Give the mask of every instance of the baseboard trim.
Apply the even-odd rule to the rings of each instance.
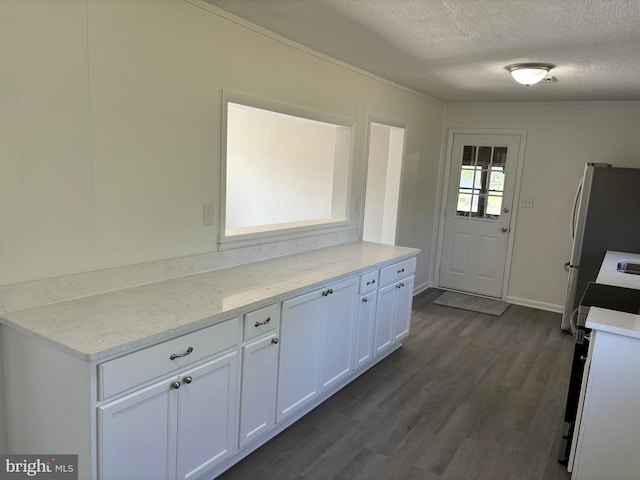
[[[557,313],[562,313],[564,308],[563,305],[559,305],[550,303],[537,301],[518,297],[511,296],[507,296],[505,300],[506,302],[518,305],[549,311]]]
[[[416,295],[434,286],[434,282],[432,281],[428,281],[420,285],[414,287],[413,295],[415,296]]]

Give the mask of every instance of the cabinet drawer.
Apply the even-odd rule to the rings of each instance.
[[[200,360],[234,346],[238,344],[240,339],[240,323],[237,317],[203,329],[144,349],[98,365],[98,371],[99,399],[104,399],[135,386],[190,365]]]
[[[244,319],[244,339],[245,341],[272,330],[277,330],[279,326],[280,314],[279,304],[273,304],[252,312],[245,314]]]
[[[411,258],[380,269],[380,285],[384,285],[390,283],[414,273],[416,268],[416,256]]]
[[[374,290],[378,287],[378,270],[373,270],[375,271],[368,272],[360,276],[360,294],[367,293]]]

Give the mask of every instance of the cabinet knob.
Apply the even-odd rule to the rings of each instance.
[[[362,298],[362,302],[365,303],[369,302],[368,301],[368,299],[369,298],[366,297]]]
[[[275,345],[279,343],[279,339],[277,338],[273,338],[271,341],[271,343]]]
[[[170,386],[171,389],[179,389],[181,385],[180,382],[176,381],[175,381],[171,383]]]
[[[183,381],[184,384],[188,384],[192,383],[193,380],[191,376],[185,376],[182,381]]]

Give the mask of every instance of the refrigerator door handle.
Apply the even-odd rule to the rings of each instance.
[[[571,264],[571,263],[572,262],[568,261],[563,264],[563,268],[566,272],[570,273],[570,269],[579,269],[579,266]]]
[[[576,227],[578,211],[579,203],[583,185],[584,177],[581,177],[574,197],[574,201],[573,205],[571,221],[570,226],[570,233],[572,241],[575,237],[576,231]]]

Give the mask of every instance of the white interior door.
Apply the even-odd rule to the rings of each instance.
[[[499,135],[455,133],[453,137],[448,190],[446,202],[445,219],[439,285],[447,288],[501,298],[503,284],[511,220],[520,142],[520,134]]]

